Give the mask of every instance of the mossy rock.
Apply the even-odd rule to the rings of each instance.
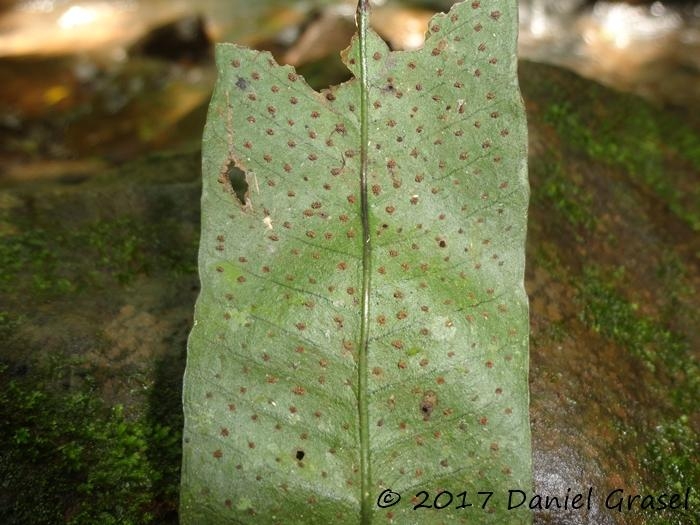
[[[5,191],[0,198],[0,221],[6,226],[0,239],[0,434],[5,446],[0,454],[0,475],[6,482],[0,494],[0,522],[6,524],[111,524],[176,523],[181,434],[181,379],[193,304],[197,290],[196,259],[198,236],[200,181],[199,154],[155,156],[78,184],[47,184]]]
[[[634,96],[618,93],[559,68],[526,62],[521,65],[521,86],[529,112],[531,200],[526,283],[531,297],[531,406],[536,492],[559,497],[562,504],[568,487],[572,494],[593,488],[591,509],[538,511],[537,522],[557,524],[694,524],[700,504],[696,490],[700,477],[697,459],[698,446],[700,379],[696,350],[700,347],[698,284],[700,189],[697,184],[700,147],[699,123],[669,111],[662,111]],[[623,488],[624,496],[684,492],[691,487],[690,510],[619,512],[604,507],[608,493]]]
[[[700,167],[700,125],[689,117],[657,108],[633,96],[620,94],[555,67],[523,62],[519,71],[529,116],[531,201],[526,284],[531,298],[531,410],[536,488],[539,495],[560,497],[593,489],[591,509],[537,511],[536,524],[693,524],[693,512],[620,512],[604,508],[605,495],[619,487],[629,494],[682,492],[700,484],[697,450],[699,377],[696,349],[700,348],[698,239],[700,201],[696,175]],[[168,523],[176,520],[181,415],[180,393],[185,347],[197,287],[196,256],[199,216],[199,153],[158,155],[76,184],[51,184],[7,190],[0,197],[0,387],[5,393],[0,431],[7,446],[0,456],[0,473],[15,484],[0,500],[0,520],[4,523],[53,523],[59,514],[73,523]],[[118,508],[93,494],[114,490],[119,481],[99,470],[127,468],[108,461],[94,464],[85,443],[96,439],[98,453],[111,439],[132,445],[130,472],[137,473]],[[50,450],[32,432],[47,431],[66,453],[31,459]],[[60,477],[55,483],[31,484],[47,472]],[[98,404],[74,398],[86,393],[98,399]],[[700,508],[697,494],[691,492],[691,510]],[[110,408],[115,405],[126,407],[118,418]]]

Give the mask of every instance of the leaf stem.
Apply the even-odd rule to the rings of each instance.
[[[369,430],[368,373],[368,350],[370,311],[371,261],[371,241],[368,194],[369,114],[369,90],[367,38],[369,22],[369,0],[359,0],[356,17],[358,28],[360,63],[360,82],[361,100],[360,104],[361,142],[360,200],[363,235],[361,320],[358,362],[358,403],[360,450],[361,502],[361,525],[370,525],[372,520],[370,453]]]

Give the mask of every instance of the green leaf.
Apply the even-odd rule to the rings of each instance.
[[[516,78],[516,1],[465,2],[432,19],[423,50],[393,53],[367,25],[367,1],[361,0],[358,10],[359,32],[342,56],[355,79],[317,94],[290,67],[277,65],[269,54],[233,45],[217,46],[218,82],[211,103],[204,139],[200,273],[202,284],[190,340],[184,391],[185,424],[181,511],[182,524],[255,523],[314,524],[343,523],[529,523],[528,509],[508,509],[509,490],[531,490],[531,465],[528,408],[528,311],[523,279],[528,188],[526,170],[526,122]],[[389,489],[402,498],[391,508]]]

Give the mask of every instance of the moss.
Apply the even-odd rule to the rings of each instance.
[[[677,493],[684,494],[687,489],[691,488],[689,503],[690,512],[677,511],[662,513],[650,520],[650,525],[684,525],[693,522],[693,509],[700,509],[700,496],[696,490],[700,485],[700,469],[697,464],[698,435],[691,427],[687,416],[683,415],[676,419],[657,426],[648,445],[644,462],[648,471],[653,473],[667,482],[661,487],[655,487],[657,492]]]
[[[553,209],[562,216],[564,220],[574,227],[590,231],[594,229],[596,220],[591,208],[593,199],[591,193],[571,179],[565,172],[561,163],[554,161],[538,164],[532,169],[537,169],[538,173],[531,174],[538,177],[541,181],[537,191],[533,194],[533,198],[546,209]]]
[[[29,289],[37,292],[54,291],[58,293],[64,293],[74,287],[70,280],[57,276],[58,260],[55,253],[50,248],[50,239],[46,231],[39,230],[6,236],[0,244],[0,292],[6,292],[15,289]]]
[[[77,230],[40,228],[6,236],[0,246],[0,293],[9,293],[29,290],[44,296],[66,295],[80,291],[106,287],[115,284],[129,284],[137,275],[166,270],[179,274],[196,272],[194,255],[197,251],[193,243],[191,253],[179,246],[168,245],[163,241],[165,232],[176,226],[168,224],[150,225],[127,218],[119,218],[115,220],[92,222]]]
[[[569,149],[611,166],[619,168],[630,175],[636,183],[646,187],[654,195],[665,202],[674,214],[696,231],[700,229],[700,191],[691,187],[688,191],[684,191],[679,181],[685,175],[671,160],[683,159],[697,169],[700,164],[700,137],[681,121],[668,116],[663,116],[642,101],[631,96],[614,93],[599,86],[592,86],[584,95],[579,96],[575,104],[566,98],[550,103],[544,114],[544,120],[555,128]],[[614,108],[614,111],[600,111],[601,107]],[[600,101],[607,99],[606,105],[601,106]]]
[[[44,524],[67,523],[72,525],[174,523],[177,505],[178,475],[181,437],[179,419],[176,426],[163,425],[146,416],[127,417],[120,405],[110,408],[104,405],[88,386],[76,392],[53,389],[50,376],[40,381],[34,373],[31,380],[12,377],[7,367],[0,367],[0,435],[4,444],[0,457],[0,475],[7,484],[0,501],[0,522],[11,525],[29,523],[39,525]]]
[[[7,311],[0,311],[0,341],[6,341],[10,339],[17,329],[21,322],[21,319],[17,315]]]
[[[174,225],[159,225],[155,227],[130,219],[119,219],[111,221],[92,223],[72,239],[76,245],[87,245],[92,251],[90,261],[97,261],[101,271],[111,273],[120,283],[127,283],[140,273],[148,274],[158,269],[166,268],[177,273],[194,273],[196,269],[187,256],[192,255],[180,246],[172,247],[163,242],[164,231],[172,229]]]
[[[628,301],[619,294],[617,286],[624,276],[624,268],[618,268],[606,276],[598,266],[589,266],[584,269],[583,278],[579,288],[580,300],[583,305],[582,318],[589,327],[617,343],[643,362],[652,372],[672,378],[674,384],[672,396],[678,407],[684,410],[692,410],[696,401],[700,395],[700,369],[692,357],[687,339],[683,335],[672,330],[660,322],[647,316],[640,315],[637,304]]]
[[[695,412],[700,394],[700,368],[693,358],[689,344],[684,336],[671,330],[661,322],[639,313],[638,306],[622,297],[616,289],[624,274],[624,270],[619,268],[607,275],[598,267],[590,266],[584,270],[582,282],[579,289],[583,321],[591,328],[624,348],[650,368],[662,382],[664,392],[658,395],[667,396],[675,405],[656,426],[650,435],[645,436],[646,443],[642,462],[656,485],[648,488],[648,493],[655,493],[672,491],[684,493],[687,487],[697,487],[700,480],[700,469],[696,457],[698,448],[697,435],[690,426],[688,415]],[[689,523],[689,517],[677,512],[671,513],[662,513],[654,517],[649,523],[680,524]],[[697,494],[693,494],[691,508],[697,508],[700,501]]]
[[[696,170],[700,170],[700,131],[671,113],[662,119],[660,123],[660,132],[667,142],[668,147],[672,155],[687,162]]]

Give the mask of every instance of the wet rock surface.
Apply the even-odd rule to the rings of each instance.
[[[632,512],[605,509],[607,494],[621,488],[625,495],[674,493],[697,485],[699,471],[696,463],[698,419],[698,320],[699,248],[697,212],[700,208],[697,178],[700,168],[698,122],[660,111],[633,97],[621,95],[562,70],[535,64],[521,65],[521,85],[527,104],[530,134],[530,173],[532,193],[529,227],[527,285],[531,300],[531,407],[536,493],[561,497],[594,488],[590,509],[537,512],[537,522],[562,524],[693,523],[698,510],[697,495],[691,511],[662,512],[651,510]],[[619,492],[608,502],[614,506]]]
[[[535,522],[550,524],[692,523],[700,507],[697,494],[691,494],[691,511],[606,510],[604,497],[617,488],[631,495],[682,492],[700,482],[697,456],[700,329],[698,295],[700,284],[700,202],[697,178],[700,171],[700,124],[687,116],[664,112],[630,95],[621,95],[557,68],[522,62],[521,79],[530,125],[530,173],[532,190],[526,283],[531,302],[531,410],[536,494],[553,497],[592,491],[590,508],[537,510]],[[38,376],[58,391],[80,390],[88,380],[107,405],[122,404],[134,419],[151,413],[177,436],[181,420],[180,393],[186,341],[197,291],[196,258],[199,212],[200,169],[197,152],[153,156],[107,173],[71,183],[56,182],[11,188],[0,194],[0,339],[0,388]],[[174,501],[161,501],[151,510],[161,522],[173,522]],[[3,498],[4,508],[18,508],[16,500],[27,495],[10,491]],[[176,493],[177,479],[169,479],[171,496]],[[6,461],[0,462],[0,471],[12,472]],[[4,523],[20,523],[11,519],[0,511]]]

